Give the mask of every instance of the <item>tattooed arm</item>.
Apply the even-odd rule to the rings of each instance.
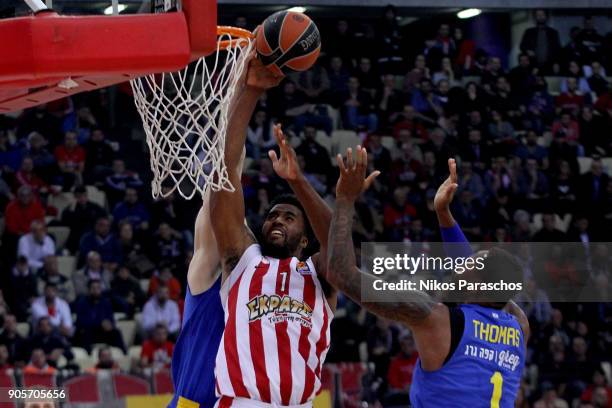
[[[367,166],[367,150],[358,147],[355,161],[353,161],[351,149],[347,150],[347,161],[346,166],[339,154],[337,159],[340,175],[336,188],[336,207],[333,213],[328,242],[328,257],[327,280],[338,289],[371,312],[383,317],[400,322],[410,327],[413,332],[422,367],[427,370],[435,370],[441,368],[450,349],[450,317],[448,308],[441,303],[436,302],[426,293],[419,291],[405,291],[401,292],[387,291],[385,302],[362,302],[362,287],[373,290],[373,284],[377,277],[363,272],[357,267],[352,239],[352,227],[354,212],[354,203],[361,192],[368,187],[380,172],[375,172],[365,178]]]
[[[362,288],[373,288],[374,281],[380,279],[372,275],[361,271],[356,265],[352,236],[352,228],[354,212],[354,201],[344,198],[337,198],[336,207],[332,217],[329,240],[328,261],[328,278],[329,282],[372,313],[393,320],[402,322],[410,326],[420,324],[430,316],[436,303],[428,294],[420,291],[410,291],[406,293],[394,292],[388,293],[386,302],[370,302],[362,301]]]

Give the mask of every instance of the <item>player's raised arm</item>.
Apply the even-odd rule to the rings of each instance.
[[[441,236],[444,243],[456,243],[444,245],[448,256],[459,257],[467,257],[472,255],[473,251],[468,241],[453,216],[451,211],[450,206],[458,187],[458,183],[457,168],[455,159],[450,158],[448,161],[449,175],[445,181],[439,187],[434,198],[434,208],[438,219]]]
[[[317,273],[324,277],[326,273],[327,246],[329,230],[332,216],[332,211],[322,197],[318,194],[307,180],[299,167],[295,151],[287,141],[282,131],[281,124],[274,125],[274,134],[278,145],[280,149],[280,157],[277,156],[275,151],[269,150],[269,156],[272,161],[274,169],[278,176],[286,180],[297,197],[303,206],[315,236],[320,245],[320,253],[313,256],[313,262],[315,262]],[[327,293],[328,299],[334,293]]]
[[[241,79],[243,84],[239,84],[229,112],[229,120],[225,146],[225,163],[227,168],[229,180],[235,189],[233,192],[225,191],[214,192],[211,197],[210,215],[214,234],[216,238],[225,278],[231,271],[237,263],[245,249],[255,241],[253,235],[243,222],[245,213],[244,200],[241,184],[241,173],[239,165],[246,138],[248,124],[259,98],[265,90],[277,85],[282,78],[276,76],[257,59],[252,57],[248,65],[245,79]]]
[[[398,295],[391,293],[387,302],[365,302],[361,300],[361,285],[371,287],[375,279],[373,275],[363,272],[356,266],[356,262],[352,237],[352,229],[355,201],[364,189],[368,187],[379,172],[372,173],[366,180],[367,160],[367,153],[365,148],[358,147],[354,159],[351,149],[347,151],[346,165],[339,154],[337,158],[340,174],[336,189],[336,207],[333,214],[328,243],[328,262],[327,279],[331,284],[368,310],[378,315],[401,322],[411,326],[423,323],[431,314],[437,302],[424,292],[414,291],[406,294]]]

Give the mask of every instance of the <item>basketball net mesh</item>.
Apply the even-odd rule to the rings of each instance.
[[[221,34],[218,39],[216,53],[199,59],[178,72],[153,74],[131,80],[135,103],[142,120],[150,153],[150,165],[154,176],[151,185],[153,198],[165,197],[176,192],[188,200],[198,193],[203,196],[207,189],[235,191],[229,180],[224,160],[225,136],[228,124],[229,105],[234,96],[238,80],[242,76],[247,58],[254,42],[247,38],[234,39],[228,34]],[[222,48],[221,43],[232,40],[233,46]]]

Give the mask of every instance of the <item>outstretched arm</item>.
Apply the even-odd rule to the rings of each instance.
[[[355,201],[363,190],[369,186],[379,172],[375,172],[366,179],[367,161],[367,150],[358,146],[354,161],[351,149],[347,149],[347,164],[343,162],[342,158],[339,154],[337,158],[340,175],[336,189],[336,204],[329,233],[328,246],[328,266],[327,277],[330,283],[370,311],[381,316],[411,325],[417,324],[427,319],[436,303],[430,296],[423,292],[417,291],[411,291],[407,294],[398,295],[391,293],[387,302],[364,302],[361,298],[361,287],[371,288],[376,278],[372,275],[361,271],[357,268],[352,237],[352,229]]]
[[[369,311],[380,316],[407,324],[411,326],[421,323],[430,316],[436,303],[428,294],[418,291],[410,291],[400,296],[398,292],[391,292],[386,302],[364,302],[361,298],[361,286],[371,288],[376,278],[372,275],[361,271],[356,265],[352,236],[352,225],[354,213],[354,201],[339,197],[336,202],[336,207],[333,214],[329,237],[328,264],[327,278],[330,283],[343,292],[354,301],[360,304]]]
[[[458,188],[458,179],[455,159],[448,159],[449,175],[447,179],[441,184],[436,193],[434,200],[434,207],[439,223],[442,240],[446,243],[458,243],[454,245],[445,245],[446,252],[449,256],[458,257],[468,257],[474,253],[467,239],[464,235],[460,227],[455,220],[450,209],[450,205]]]
[[[373,313],[406,324],[413,331],[422,366],[427,370],[434,370],[440,368],[450,348],[450,318],[448,308],[444,305],[433,300],[427,293],[420,291],[409,291],[403,292],[387,291],[385,302],[364,302],[361,298],[361,287],[368,288],[373,287],[374,276],[360,271],[356,265],[351,231],[354,212],[354,204],[363,187],[367,165],[367,152],[363,149],[358,149],[356,162],[353,163],[350,150],[347,154],[347,165],[345,166],[341,157],[337,158],[340,176],[336,189],[337,200],[328,241],[328,281],[345,293],[352,299]],[[378,174],[374,173],[367,179],[373,179]]]
[[[214,234],[216,238],[220,257],[223,267],[224,280],[237,264],[245,249],[255,241],[253,234],[244,224],[245,208],[241,182],[241,173],[238,168],[245,142],[248,124],[257,102],[262,93],[267,89],[277,85],[282,78],[276,77],[256,58],[251,57],[247,67],[246,80],[241,80],[230,108],[228,127],[226,136],[225,153],[225,163],[227,168],[229,180],[234,188],[233,192],[223,190],[212,193],[210,206],[211,220]]]
[[[313,258],[318,274],[325,277],[327,264],[326,259],[328,236],[332,215],[332,211],[322,197],[318,194],[307,180],[299,167],[295,151],[287,141],[282,131],[281,124],[274,125],[274,135],[280,150],[280,159],[274,150],[270,150],[268,154],[273,163],[274,169],[278,176],[286,180],[304,208],[307,217],[312,227],[314,234],[320,245],[320,253],[314,255]],[[328,299],[335,296],[335,291],[332,287],[325,292]]]
[[[190,263],[187,278],[190,291],[192,295],[197,295],[209,289],[214,283],[219,276],[220,268],[220,258],[210,216],[210,205],[211,191],[207,190],[203,198],[202,205],[196,218],[194,230],[194,246],[192,259]],[[245,153],[244,147],[240,161],[235,171],[242,172]]]

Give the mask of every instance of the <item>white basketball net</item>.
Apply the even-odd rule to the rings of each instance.
[[[234,39],[235,45],[226,49],[219,47],[222,40],[233,40],[229,34],[221,34],[216,52],[207,57],[201,58],[184,69],[173,73],[153,74],[131,80],[135,103],[143,122],[147,143],[151,154],[150,163],[153,174],[152,193],[154,198],[167,196],[176,191],[184,198],[190,199],[198,192],[202,195],[210,188],[214,191],[234,189],[229,180],[224,160],[225,134],[227,129],[229,104],[234,95],[237,83],[245,68],[245,62],[254,42],[246,38]],[[168,188],[162,191],[162,185]]]

